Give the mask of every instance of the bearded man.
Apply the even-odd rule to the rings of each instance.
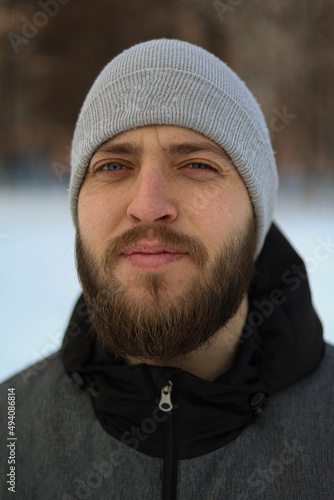
[[[313,308],[304,263],[272,221],[279,182],[267,126],[257,102],[240,79],[221,61],[200,47],[176,40],[161,39],[138,44],[113,59],[96,79],[81,109],[73,137],[70,200],[75,229],[77,269],[83,292],[76,305],[60,350],[45,360],[45,368],[33,379],[22,372],[3,384],[1,390],[6,398],[8,387],[15,388],[17,429],[20,440],[16,461],[17,489],[23,499],[225,499],[329,499],[334,492],[333,401],[334,348],[323,343],[321,325]]]

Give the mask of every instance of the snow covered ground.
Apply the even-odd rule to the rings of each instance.
[[[0,381],[21,369],[49,354],[59,347],[73,305],[80,292],[74,264],[74,232],[68,209],[67,192],[49,188],[45,190],[22,190],[0,191],[0,284],[1,349]],[[299,191],[291,188],[282,190],[276,216],[276,220],[295,247],[306,260],[313,293],[314,302],[325,328],[325,338],[334,344],[334,303],[333,299],[334,259],[334,199],[332,189],[320,189],[307,196],[298,194]]]

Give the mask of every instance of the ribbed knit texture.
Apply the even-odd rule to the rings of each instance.
[[[261,249],[267,232],[272,222],[278,187],[278,176],[268,129],[260,107],[251,93],[235,73],[216,57],[200,47],[179,40],[158,39],[136,45],[117,56],[104,68],[94,83],[85,100],[77,121],[72,145],[71,160],[70,204],[74,225],[77,221],[77,211],[78,195],[90,160],[97,147],[117,134],[136,127],[157,124],[176,125],[188,128],[203,134],[225,150],[238,170],[247,188],[254,207],[257,224],[257,255]]]

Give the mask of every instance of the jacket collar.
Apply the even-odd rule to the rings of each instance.
[[[65,334],[62,349],[65,370],[77,384],[90,393],[96,415],[106,432],[128,445],[154,457],[162,457],[163,422],[166,415],[158,409],[162,389],[171,381],[173,385],[172,393],[173,417],[179,438],[178,447],[178,459],[192,458],[219,448],[235,438],[245,427],[253,422],[267,398],[273,393],[296,382],[316,369],[322,359],[323,351],[322,327],[312,305],[305,267],[301,259],[274,224],[267,236],[264,247],[256,263],[256,272],[249,291],[249,313],[232,368],[212,382],[208,382],[180,369],[142,364],[130,366],[117,362],[97,340],[90,324],[83,296],[79,298]]]

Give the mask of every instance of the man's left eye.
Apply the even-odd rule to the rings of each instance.
[[[120,170],[124,168],[122,164],[118,163],[109,163],[107,164],[102,166],[101,169],[101,170],[112,171]]]

